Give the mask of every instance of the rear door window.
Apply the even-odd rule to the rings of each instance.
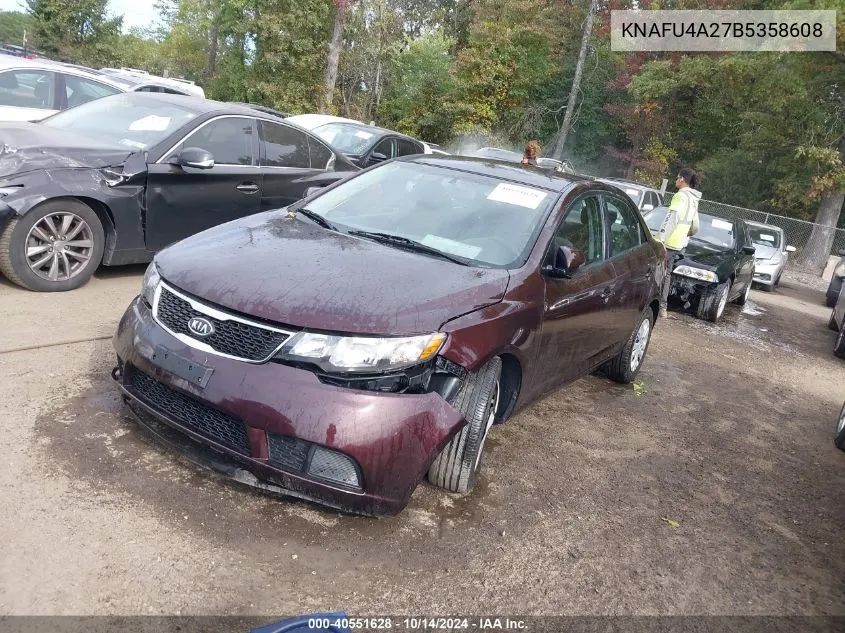
[[[417,154],[421,154],[425,152],[422,146],[408,139],[401,139],[397,139],[398,150],[397,155],[401,156]]]
[[[380,153],[384,155],[389,159],[396,157],[396,147],[395,140],[391,137],[387,137],[379,142],[374,148],[372,153]]]
[[[625,201],[620,198],[608,195],[605,199],[610,256],[613,257],[639,246],[641,242],[641,227],[634,209]]]
[[[264,149],[261,165],[272,167],[311,168],[310,150],[307,135],[303,132],[288,126],[261,120],[260,124],[262,128]]]
[[[66,107],[70,108],[97,99],[112,95],[121,92],[120,90],[102,83],[73,75],[63,73],[62,78],[64,82],[64,87],[66,102]]]
[[[307,137],[310,153],[310,164],[312,169],[318,169],[323,170],[330,169],[334,162],[334,153],[326,147],[323,143],[312,137]]]

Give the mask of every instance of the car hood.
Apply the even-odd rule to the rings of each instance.
[[[0,123],[0,177],[41,169],[68,168],[99,168],[121,164],[137,150],[107,143],[68,131],[56,129],[37,123]]]
[[[684,258],[689,262],[701,265],[706,268],[710,268],[714,269],[727,260],[730,256],[731,251],[725,248],[721,248],[711,244],[700,241],[690,240],[684,252]]]
[[[502,300],[510,276],[506,270],[474,268],[323,229],[304,218],[291,218],[283,211],[262,213],[215,227],[173,245],[155,256],[161,276],[169,283],[198,298],[247,315],[297,327],[360,334],[410,334],[435,332],[448,320]]]
[[[757,244],[755,244],[755,259],[761,259],[765,260],[774,259],[779,259],[781,251],[774,247]]]

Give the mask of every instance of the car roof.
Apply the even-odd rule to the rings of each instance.
[[[198,114],[204,114],[209,113],[242,115],[254,117],[264,117],[279,121],[278,117],[267,115],[250,107],[243,106],[206,99],[199,96],[153,92],[137,92],[133,91],[105,97],[96,100],[124,98],[140,103],[160,102],[169,103],[193,110]]]
[[[594,179],[584,176],[567,173],[551,171],[508,161],[482,157],[426,154],[401,157],[393,160],[400,162],[410,162],[434,166],[488,176],[561,193],[574,185],[595,183]]]
[[[312,129],[331,122],[342,122],[362,124],[361,122],[351,119],[330,115],[311,113],[290,116],[291,121],[302,127],[308,129]]]
[[[43,58],[31,59],[10,55],[0,54],[0,70],[11,68],[29,68],[34,70],[55,71],[60,69],[69,74],[87,78],[119,88],[126,89],[131,85],[117,78],[103,73],[93,72],[88,68]]]
[[[622,185],[643,190],[655,191],[659,193],[659,190],[654,187],[634,181],[626,179],[609,177],[597,178],[596,180],[616,185]]]

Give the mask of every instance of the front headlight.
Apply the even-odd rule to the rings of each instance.
[[[673,274],[676,274],[689,277],[700,280],[709,282],[718,283],[718,276],[714,272],[686,265],[676,267],[673,271]]]
[[[315,364],[325,371],[344,372],[385,372],[409,367],[430,359],[439,351],[447,335],[441,333],[410,337],[350,337],[304,332],[293,335],[275,357],[280,360],[295,361]]]
[[[146,271],[143,279],[141,293],[142,298],[152,307],[156,290],[161,280],[155,262],[151,262]]]

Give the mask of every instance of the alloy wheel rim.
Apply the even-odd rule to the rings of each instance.
[[[839,417],[837,428],[837,434],[842,432],[845,427],[845,406],[844,404]]]
[[[30,270],[42,279],[53,282],[66,281],[80,274],[88,265],[93,255],[94,247],[93,231],[87,222],[73,212],[57,212],[46,215],[36,222],[27,235],[25,242],[25,257]]]
[[[649,319],[644,319],[637,331],[631,355],[630,364],[630,368],[632,372],[638,368],[644,356],[650,333],[650,323]]]
[[[719,298],[719,303],[717,311],[717,318],[722,315],[727,303],[728,290],[727,286],[724,286]]]
[[[489,412],[486,423],[484,433],[477,452],[475,463],[475,469],[477,469],[480,462],[483,447],[486,441],[486,438],[495,419],[495,416],[498,409],[500,393],[499,379],[497,379],[488,401]]]

